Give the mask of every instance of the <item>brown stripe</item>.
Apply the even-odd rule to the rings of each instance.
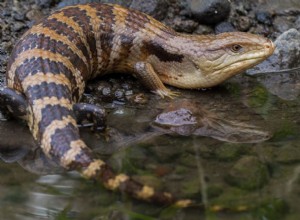
[[[101,166],[106,164],[105,163],[105,162],[101,160],[97,159],[98,160],[95,160],[91,163],[89,165],[82,173],[82,174],[85,178],[90,179],[96,176],[97,173],[101,170]]]
[[[72,87],[69,79],[63,74],[59,74],[47,73],[39,72],[32,75],[30,75],[26,77],[25,78],[22,82],[22,84],[24,91],[27,91],[28,87],[32,87],[36,85],[40,85],[43,83],[53,83],[67,86],[70,91],[72,91]]]
[[[70,149],[66,152],[64,154],[62,158],[60,158],[61,163],[60,163],[63,167],[67,168],[75,161],[76,163],[77,157],[78,155],[82,154],[83,150],[87,148],[86,144],[81,140],[80,139],[78,140],[72,141],[70,144]]]
[[[97,58],[97,62],[98,66],[96,71],[95,69],[94,72],[99,72],[101,68],[102,61],[102,55],[101,57],[102,51],[100,39],[100,25],[102,21],[100,17],[97,14],[97,10],[88,5],[78,5],[77,7],[86,12],[86,15],[90,17],[90,22],[92,26],[92,32],[94,36],[95,41],[96,41]]]
[[[81,72],[75,67],[73,65],[68,58],[63,56],[60,54],[54,53],[40,49],[31,49],[19,54],[18,56],[12,64],[10,69],[8,73],[9,77],[9,78],[13,78],[15,72],[18,66],[20,66],[25,60],[29,59],[42,57],[44,59],[48,59],[55,62],[59,63],[63,63],[74,75],[77,83],[76,87],[79,88],[79,93],[80,97],[83,94],[85,85]]]
[[[114,7],[110,5],[102,4],[104,5],[98,4],[93,4],[92,7],[94,7],[96,12],[97,12],[96,16],[98,16],[101,20],[100,27],[97,27],[100,29],[99,38],[96,39],[100,45],[101,49],[101,55],[99,52],[97,56],[99,60],[98,65],[98,73],[103,73],[107,71],[108,71],[108,67],[110,55],[112,51],[113,44],[114,32],[112,29],[113,24],[115,23],[113,11]]]
[[[57,34],[55,30],[52,30],[47,27],[43,27],[41,24],[33,27],[32,26],[31,33],[34,34],[40,35],[42,34],[47,37],[58,42],[61,42],[69,47],[75,55],[76,54],[85,64],[87,69],[90,69],[91,65],[89,65],[87,59],[82,52],[76,45],[75,43],[70,41],[67,37],[63,35]]]
[[[130,178],[127,175],[123,174],[120,174],[116,175],[113,179],[109,179],[107,183],[105,183],[106,187],[111,190],[115,190],[119,188],[120,184],[128,180]]]
[[[83,29],[80,26],[80,25],[73,20],[72,17],[68,17],[64,16],[63,12],[56,14],[54,14],[48,17],[48,20],[52,19],[56,19],[56,20],[66,24],[67,26],[72,28],[78,35],[83,43],[88,52],[90,64],[90,68],[94,67],[93,66],[92,63],[93,59],[91,49],[88,43],[87,37],[87,33],[84,33]],[[94,70],[90,69],[91,72]]]
[[[70,116],[66,116],[68,117],[64,117],[63,120],[55,120],[49,125],[47,127],[45,130],[45,131],[42,136],[41,147],[46,155],[49,157],[50,157],[51,145],[51,136],[54,135],[57,129],[61,129],[65,128],[68,124],[71,124],[76,127],[76,122],[74,118]]]
[[[42,119],[42,110],[48,105],[53,105],[51,106],[57,105],[61,105],[59,106],[64,107],[70,110],[72,110],[72,105],[70,101],[70,100],[64,98],[58,99],[56,98],[58,97],[45,97],[42,99],[34,100],[32,108],[33,108],[34,118],[34,123],[33,121],[30,123],[33,123],[28,126],[30,126],[34,137],[37,139],[39,131],[39,124]]]
[[[138,192],[137,193],[137,197],[144,200],[148,200],[149,199],[154,195],[155,191],[153,188],[146,185],[144,185],[142,189]]]
[[[124,35],[126,32],[126,24],[125,22],[128,15],[129,11],[121,7],[116,6],[113,8],[114,22],[112,25],[112,28],[113,36],[111,52],[109,58],[108,69],[111,69],[114,65],[114,64],[122,59],[124,55],[123,49],[129,45],[127,44],[131,42],[123,42],[127,40],[125,38],[124,40]],[[128,53],[129,49],[129,47],[127,51]]]

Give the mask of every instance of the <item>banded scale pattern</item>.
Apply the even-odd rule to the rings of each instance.
[[[7,87],[23,95],[27,101],[26,114],[29,127],[34,137],[48,157],[58,159],[61,165],[67,169],[78,169],[86,178],[100,181],[110,190],[118,189],[129,194],[138,199],[165,204],[175,204],[180,207],[184,207],[190,204],[191,200],[176,200],[170,193],[162,192],[157,192],[151,187],[138,183],[125,174],[114,174],[104,161],[94,158],[91,151],[80,138],[75,115],[73,109],[75,103],[79,102],[84,90],[86,82],[100,74],[105,74],[113,71],[134,72],[134,64],[148,56],[147,49],[141,49],[145,41],[149,41],[148,46],[151,53],[162,52],[153,47],[151,51],[150,39],[172,37],[173,31],[146,15],[132,10],[128,10],[116,5],[104,4],[87,4],[71,6],[55,12],[25,33],[18,42],[13,51],[8,64],[7,79]]]
[[[82,115],[86,114],[94,123],[96,128],[102,121],[101,116],[103,111],[98,107],[79,102],[84,91],[86,82],[98,76],[112,72],[122,72],[131,73],[138,78],[146,87],[162,97],[172,97],[177,94],[166,88],[163,84],[167,84],[180,88],[204,88],[214,86],[262,61],[272,54],[274,50],[274,45],[270,40],[256,35],[246,33],[236,32],[205,36],[197,36],[177,33],[149,16],[140,12],[116,5],[91,3],[82,5],[71,6],[57,11],[52,14],[26,32],[17,43],[8,62],[7,75],[7,88],[0,88],[0,103],[7,107],[9,111],[17,117],[25,119],[35,139],[40,145],[46,155],[59,161],[62,166],[67,169],[76,169],[88,178],[100,181],[109,189],[123,191],[138,199],[165,204],[175,204],[181,208],[192,204],[191,200],[176,200],[170,193],[162,192],[156,192],[152,187],[143,185],[133,180],[125,174],[114,174],[104,161],[94,158],[91,151],[80,138],[76,122],[82,120]]]

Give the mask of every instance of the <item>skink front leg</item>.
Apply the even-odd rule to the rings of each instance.
[[[174,97],[179,95],[179,93],[175,92],[172,91],[166,88],[155,71],[150,63],[142,62],[137,62],[134,67],[137,77],[141,80],[143,84],[153,92],[157,94],[163,98],[165,97],[174,98]]]
[[[92,128],[95,131],[103,131],[106,129],[105,114],[105,110],[102,108],[98,106],[90,104],[84,103],[78,103],[73,105],[73,110],[75,114],[77,121],[78,124],[83,126],[85,121],[93,123]]]
[[[5,114],[11,115],[14,117],[20,118],[26,120],[27,118],[28,105],[26,100],[24,96],[20,93],[12,89],[5,87],[7,88],[0,88],[0,110]]]

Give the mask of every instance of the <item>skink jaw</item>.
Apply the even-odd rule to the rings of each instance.
[[[265,44],[266,51],[268,52],[267,55],[268,56],[272,54],[273,54],[274,51],[276,47],[274,43],[269,39],[268,40]]]

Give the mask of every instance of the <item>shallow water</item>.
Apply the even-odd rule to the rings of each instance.
[[[101,136],[93,134],[88,128],[81,129],[83,138],[94,151],[109,162],[115,169],[132,175],[137,179],[161,189],[166,189],[181,197],[193,198],[204,205],[207,209],[192,208],[180,210],[137,202],[123,195],[109,192],[97,184],[83,179],[75,172],[65,173],[54,164],[42,164],[36,153],[22,159],[33,143],[24,124],[11,121],[0,121],[1,156],[7,161],[19,159],[19,164],[0,162],[0,219],[146,219],[264,219],[298,219],[300,215],[298,205],[300,201],[300,137],[299,133],[300,125],[299,113],[300,109],[300,72],[296,70],[278,75],[263,75],[252,77],[240,76],[216,88],[200,91],[191,91],[179,90],[182,95],[174,100],[162,100],[153,95],[147,95],[150,101],[146,104],[132,105],[128,103],[106,104],[109,111],[108,121],[112,137],[107,141]],[[220,118],[249,125],[257,125],[253,129],[272,133],[272,138],[264,141],[258,139],[258,143],[231,143],[230,139],[221,141],[214,138],[201,136],[201,133],[194,133],[184,136],[170,132],[167,127],[162,130],[152,126],[156,116],[182,100],[183,108],[191,105],[200,112],[202,108]],[[15,153],[8,154],[7,149],[15,149]],[[25,146],[24,151],[18,151],[20,145]],[[237,140],[242,140],[244,136],[237,136]],[[183,127],[189,131],[189,127]],[[33,174],[41,173],[49,175]]]

